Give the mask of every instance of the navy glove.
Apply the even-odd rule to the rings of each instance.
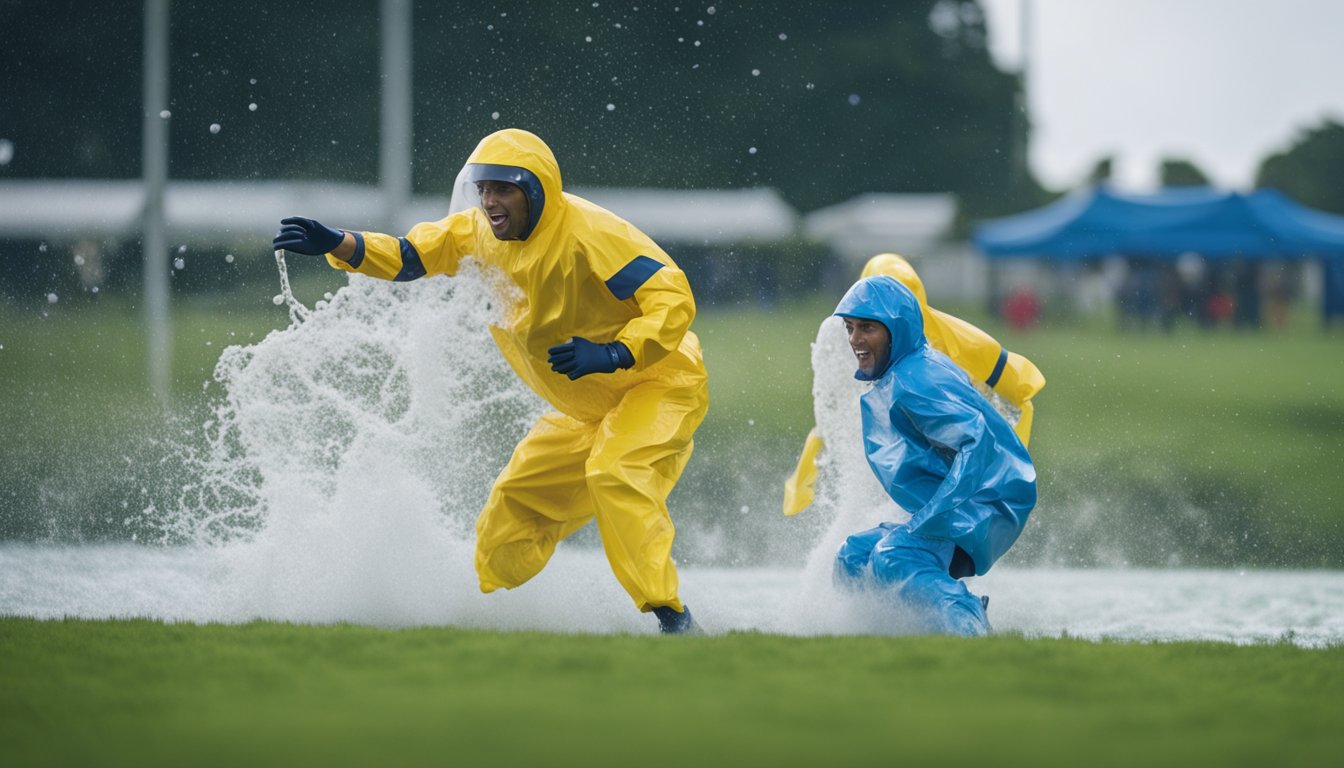
[[[313,219],[298,217],[290,217],[282,220],[282,227],[273,240],[273,250],[286,250],[296,253],[310,255],[321,255],[333,252],[341,243],[346,235],[343,231],[330,228]]]
[[[591,373],[611,373],[620,368],[629,368],[634,364],[633,356],[622,342],[613,342],[606,344],[597,344],[581,337],[573,337],[569,343],[553,346],[548,349],[548,361],[555,372],[567,375],[569,379],[574,380]]]

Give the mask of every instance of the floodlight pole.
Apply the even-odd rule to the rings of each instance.
[[[412,188],[411,168],[413,121],[411,89],[412,67],[411,0],[381,0],[381,72],[380,177],[383,201],[382,224],[391,232],[401,232],[401,218],[407,214]]]
[[[1028,175],[1029,149],[1028,116],[1029,104],[1028,95],[1031,49],[1031,38],[1030,34],[1031,18],[1030,0],[1020,0],[1019,27],[1020,59],[1018,77],[1019,84],[1014,94],[1014,113],[1011,125],[1013,190],[1019,194],[1024,189]]]
[[[144,17],[143,126],[142,164],[144,196],[144,217],[142,229],[143,255],[143,308],[146,327],[149,388],[161,404],[167,404],[170,390],[171,344],[170,290],[165,227],[165,193],[168,165],[168,62],[169,0],[146,0]]]

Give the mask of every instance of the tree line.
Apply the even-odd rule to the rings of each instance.
[[[480,137],[500,127],[524,127],[541,134],[555,149],[568,185],[688,188],[774,187],[803,212],[871,191],[956,193],[969,219],[1025,210],[1051,198],[1023,165],[1029,118],[1020,110],[1021,78],[997,68],[988,52],[984,12],[975,0],[793,2],[585,0],[551,3],[505,0],[489,3],[419,2],[413,4],[413,185],[418,194],[447,194],[457,169]],[[174,0],[171,5],[170,104],[170,174],[180,179],[309,179],[372,183],[378,178],[380,3]],[[0,138],[6,140],[0,178],[126,178],[140,175],[143,4],[89,0],[0,0],[0,72],[7,104],[0,112]],[[1258,179],[1319,208],[1343,212],[1344,126],[1328,119],[1264,162]],[[1207,181],[1194,165],[1175,158],[1162,175],[1177,184]],[[1092,176],[1105,175],[1104,159]]]

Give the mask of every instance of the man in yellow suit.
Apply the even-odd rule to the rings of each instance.
[[[1033,396],[1043,388],[1045,380],[1038,368],[1022,355],[1007,350],[986,332],[970,323],[929,306],[923,282],[907,260],[893,252],[873,256],[864,267],[860,279],[880,275],[893,277],[910,289],[918,301],[922,312],[925,336],[932,347],[945,354],[968,375],[969,379],[1008,420],[1024,446],[1028,446],[1034,414]],[[818,457],[826,443],[815,427],[809,434],[795,472],[786,480],[783,510],[786,515],[796,515],[814,502]],[[828,335],[824,326],[817,343],[831,337],[840,338],[842,334],[835,328]],[[856,421],[854,426],[857,443],[858,426]]]
[[[478,519],[475,563],[482,592],[518,587],[542,570],[560,541],[595,517],[611,569],[640,611],[655,613],[665,634],[699,631],[679,596],[677,572],[670,554],[675,531],[665,502],[693,451],[693,435],[708,409],[707,377],[697,336],[689,330],[696,308],[686,276],[658,245],[628,222],[586,200],[564,192],[557,161],[547,144],[529,132],[509,128],[484,137],[468,160],[463,176],[479,196],[479,206],[415,226],[404,236],[335,230],[307,218],[284,218],[274,248],[326,257],[333,268],[396,281],[457,272],[461,260],[469,256],[501,273],[515,287],[501,325],[489,328],[500,350],[517,375],[556,410],[541,417],[515,449]]]

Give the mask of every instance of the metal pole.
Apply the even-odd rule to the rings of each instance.
[[[169,0],[145,0],[145,19],[143,89],[143,129],[142,166],[145,198],[143,229],[143,305],[146,328],[149,386],[161,404],[168,403],[171,365],[171,340],[170,293],[165,226],[165,190],[168,166],[168,52]]]
[[[411,196],[412,116],[412,65],[411,0],[381,0],[381,75],[380,175],[383,200],[383,225],[391,232],[401,232],[401,218],[406,215]]]
[[[1028,174],[1029,152],[1029,126],[1028,122],[1029,108],[1028,96],[1031,44],[1030,34],[1031,16],[1030,0],[1020,0],[1019,28],[1020,58],[1018,78],[1019,83],[1014,95],[1014,112],[1011,126],[1012,138],[1012,163],[1013,187],[1017,195],[1021,195],[1024,190]]]

